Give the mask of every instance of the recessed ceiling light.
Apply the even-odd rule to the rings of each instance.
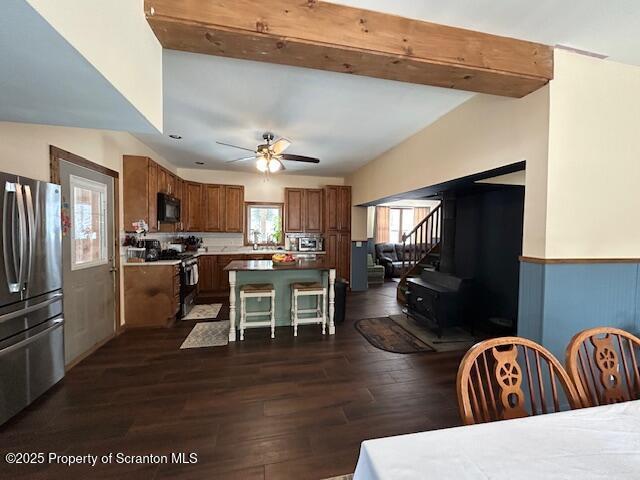
[[[169,137],[173,139],[179,140],[182,139],[182,136],[175,134],[170,134]]]
[[[198,165],[204,165],[204,162],[198,161],[196,161],[195,164]]]

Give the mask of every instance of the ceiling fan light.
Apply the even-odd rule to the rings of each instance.
[[[280,161],[276,159],[271,159],[268,164],[268,166],[270,173],[274,173],[277,172],[282,169],[282,165]]]
[[[269,164],[267,160],[264,156],[261,156],[257,158],[256,164],[256,168],[261,172],[265,172],[270,169],[269,168]]]

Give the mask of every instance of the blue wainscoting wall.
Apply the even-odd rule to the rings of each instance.
[[[528,338],[543,344],[564,364],[565,348],[574,334],[584,329],[597,326],[611,326],[621,328],[636,334],[640,333],[640,263],[555,263],[541,264],[522,261],[520,271],[519,309],[518,316],[518,335]]]

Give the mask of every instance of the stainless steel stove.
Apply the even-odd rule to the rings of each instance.
[[[180,274],[181,278],[180,297],[181,306],[180,311],[180,318],[186,316],[195,304],[195,300],[197,292],[198,274],[198,259],[193,252],[178,252],[174,250],[163,250],[159,255],[159,260],[181,260]]]

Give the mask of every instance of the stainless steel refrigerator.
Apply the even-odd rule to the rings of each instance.
[[[0,172],[0,210],[1,216],[0,250],[2,257],[0,264],[0,425],[24,408],[61,379],[64,375],[63,313],[60,186]]]

